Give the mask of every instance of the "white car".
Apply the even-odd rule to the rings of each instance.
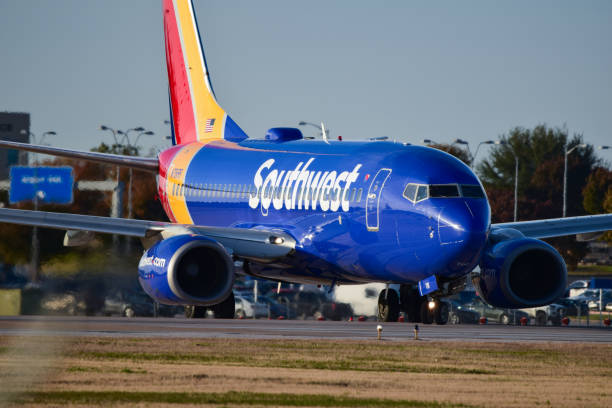
[[[529,314],[530,318],[534,320],[535,324],[541,326],[545,326],[549,322],[553,325],[560,325],[562,319],[566,314],[566,310],[564,306],[555,303],[548,305],[539,307],[519,309]]]
[[[241,296],[235,296],[235,318],[249,318],[268,317],[268,308],[265,304],[257,302],[250,301],[245,298]]]
[[[582,294],[587,290],[589,283],[588,281],[584,280],[578,280],[573,282],[568,286],[569,292],[569,297],[574,297],[578,296]]]

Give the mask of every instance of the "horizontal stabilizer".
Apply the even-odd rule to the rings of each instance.
[[[61,148],[23,143],[0,140],[0,148],[4,148],[15,149],[69,158],[116,165],[150,172],[157,173],[158,169],[158,158],[150,158],[131,156],[94,152],[86,152]]]

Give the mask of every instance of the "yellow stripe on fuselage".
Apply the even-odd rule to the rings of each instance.
[[[225,111],[219,106],[214,97],[207,79],[207,74],[202,53],[190,0],[175,0],[175,11],[178,18],[178,25],[182,43],[187,73],[189,78],[198,140],[203,141],[218,139],[222,139],[225,125]],[[213,119],[215,123],[207,128],[207,124]]]
[[[193,221],[189,213],[185,197],[185,180],[189,165],[194,157],[205,144],[197,142],[186,145],[180,150],[172,160],[167,173],[167,183],[166,188],[169,206],[177,222],[183,224],[193,224]]]

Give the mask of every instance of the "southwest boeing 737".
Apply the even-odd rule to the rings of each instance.
[[[445,324],[447,315],[439,300],[464,288],[469,275],[478,264],[480,272],[471,276],[481,297],[491,305],[512,308],[533,307],[550,303],[565,292],[567,276],[566,263],[556,250],[540,238],[612,230],[612,214],[498,224],[491,224],[489,201],[478,178],[469,167],[451,155],[432,148],[387,142],[364,142],[305,140],[297,128],[271,128],[263,139],[250,139],[218,103],[212,88],[191,0],[163,0],[163,14],[173,145],[153,159],[78,151],[2,141],[0,146],[124,166],[157,174],[158,194],[171,223],[0,208],[0,221],[68,230],[64,243],[75,246],[92,232],[140,237],[145,249],[138,268],[140,284],[151,297],[163,304],[185,305],[191,317],[202,317],[208,307],[219,317],[234,317],[233,285],[237,260],[242,262],[242,271],[250,276],[282,282],[311,283],[331,286],[375,282],[400,285],[399,292],[388,287],[379,294],[379,318],[384,321],[395,321],[403,310],[410,321]]]

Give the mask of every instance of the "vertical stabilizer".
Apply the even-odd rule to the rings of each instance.
[[[217,103],[211,84],[192,2],[191,0],[163,0],[165,48],[168,75],[173,136],[173,140],[177,145],[196,141],[206,142],[221,139],[236,141],[246,139],[246,135]]]

